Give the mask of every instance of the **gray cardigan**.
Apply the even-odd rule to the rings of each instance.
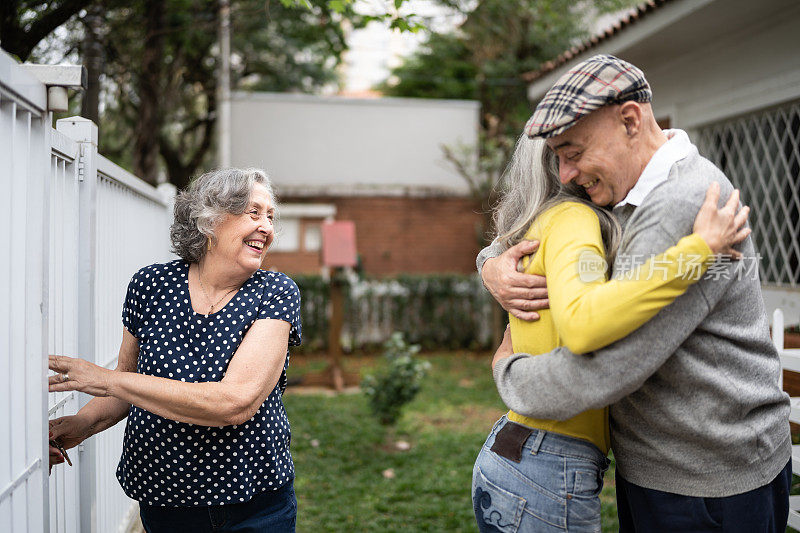
[[[717,262],[699,282],[630,336],[596,352],[579,356],[562,347],[544,355],[515,354],[495,365],[494,376],[500,395],[510,409],[529,417],[564,420],[588,409],[610,406],[612,446],[620,473],[627,480],[643,487],[692,496],[719,497],[742,493],[769,483],[786,465],[791,455],[788,396],[778,388],[779,358],[771,342],[755,261],[753,243],[749,237],[740,247],[746,259],[738,262]],[[622,207],[617,214],[625,229],[619,255],[645,258],[664,251],[690,232],[710,181],[721,182],[721,198],[726,200],[733,188],[724,174],[695,150],[686,158],[673,165],[668,180],[654,188],[638,208]],[[489,247],[478,258],[479,269],[487,258],[497,256],[501,250]],[[621,261],[615,265],[613,276],[619,276],[632,266]]]

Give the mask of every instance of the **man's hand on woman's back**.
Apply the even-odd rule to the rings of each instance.
[[[500,255],[485,261],[481,270],[481,276],[484,284],[495,299],[503,308],[514,316],[522,320],[532,321],[538,319],[539,315],[536,311],[548,308],[549,304],[546,285],[546,277],[518,272],[516,268],[521,257],[534,253],[540,244],[536,241],[523,241],[511,247]]]

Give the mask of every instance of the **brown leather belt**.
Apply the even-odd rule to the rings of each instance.
[[[505,458],[518,463],[521,461],[523,445],[534,430],[526,426],[518,424],[514,422],[508,421],[497,433],[493,444],[491,448],[491,451]]]

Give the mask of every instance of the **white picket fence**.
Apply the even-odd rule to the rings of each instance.
[[[776,309],[773,314],[772,326],[773,340],[780,356],[782,370],[779,378],[781,386],[783,385],[783,370],[800,372],[800,349],[790,349],[784,348],[784,330],[785,324],[784,315],[781,309]],[[790,507],[788,525],[794,529],[800,531],[800,496],[790,496]],[[800,424],[800,397],[791,397],[790,421]],[[800,445],[792,445],[792,470],[796,475],[800,473]]]
[[[97,126],[82,118],[60,119],[55,130],[51,127],[52,115],[47,109],[47,87],[6,54],[0,51],[0,211],[3,221],[0,233],[0,282],[0,371],[0,491],[0,531],[111,532],[124,530],[132,518],[133,502],[124,495],[114,475],[120,455],[124,423],[90,439],[69,454],[75,466],[56,466],[48,477],[47,419],[73,414],[91,398],[75,393],[47,394],[47,354],[79,356],[107,367],[114,367],[122,333],[121,307],[129,278],[140,266],[168,259],[169,193],[155,189],[98,154]]]

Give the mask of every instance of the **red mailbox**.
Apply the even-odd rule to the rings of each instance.
[[[331,267],[355,267],[357,263],[356,242],[355,224],[351,221],[328,221],[323,223],[321,227],[322,233],[322,262],[324,266]]]

